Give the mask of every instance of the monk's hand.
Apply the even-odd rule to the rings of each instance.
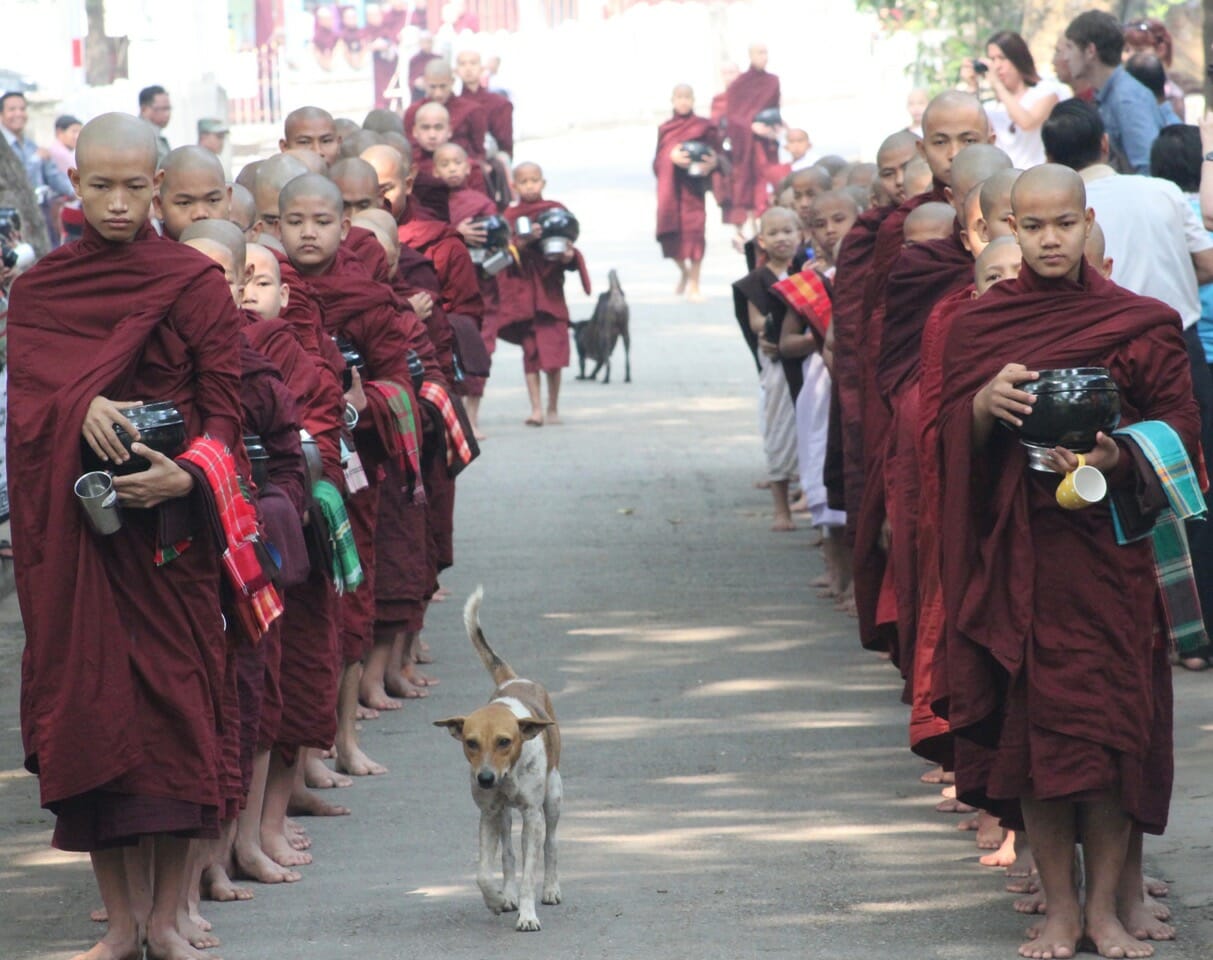
[[[567,264],[573,261],[575,254],[575,248],[570,247],[561,254],[560,258],[561,262]]]
[[[669,155],[671,160],[676,166],[684,169],[690,167],[691,159],[689,154],[680,144],[672,149]]]
[[[711,151],[702,163],[704,168],[705,172],[712,172],[718,167],[718,158],[715,151]]]
[[[762,335],[758,335],[758,346],[760,351],[765,355],[773,358],[778,356],[778,345],[766,339]]]
[[[126,476],[115,476],[112,481],[120,502],[127,507],[152,508],[168,500],[186,496],[193,490],[194,478],[172,459],[139,442],[132,445],[132,452],[147,459],[152,464],[148,470]]]
[[[1082,455],[1086,465],[1094,467],[1106,474],[1111,472],[1118,464],[1120,456],[1120,448],[1112,437],[1101,432],[1097,434],[1095,447]],[[1052,467],[1059,473],[1071,473],[1080,466],[1077,454],[1063,447],[1054,447],[1048,455]]]
[[[82,436],[96,455],[103,461],[121,464],[129,460],[129,455],[114,430],[114,424],[118,425],[133,439],[139,439],[139,432],[122,413],[127,410],[141,406],[141,402],[113,401],[101,396],[96,396],[89,405],[82,428]]]
[[[473,219],[469,217],[464,220],[455,227],[456,231],[461,235],[469,246],[483,247],[487,241],[487,230],[483,224],[474,224]]]
[[[1015,427],[1022,426],[1022,417],[1031,414],[1036,397],[1017,388],[1020,383],[1037,380],[1040,374],[1029,370],[1020,363],[1006,365],[976,396],[974,402],[974,415],[983,419],[999,419]]]
[[[530,234],[531,238],[538,240],[538,239],[542,239],[543,231],[541,226],[538,222],[531,224]]]
[[[351,387],[345,394],[345,400],[355,408],[359,414],[364,412],[368,404],[366,394],[362,384],[360,373],[357,368],[351,368]]]
[[[751,126],[753,133],[760,138],[769,139],[776,139],[776,128],[764,123],[757,122],[753,122]]]
[[[425,320],[431,316],[434,302],[432,297],[427,291],[421,291],[408,298],[408,301],[419,318]]]

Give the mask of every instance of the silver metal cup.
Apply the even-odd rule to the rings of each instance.
[[[564,237],[546,237],[541,242],[542,253],[546,259],[553,260],[560,259],[573,245],[569,239]]]
[[[520,237],[531,234],[532,223],[529,217],[523,216],[519,216],[515,222],[515,234]]]
[[[107,536],[117,532],[122,525],[117,493],[114,488],[112,477],[104,471],[94,471],[81,475],[75,483],[74,490],[90,526],[98,535]]]

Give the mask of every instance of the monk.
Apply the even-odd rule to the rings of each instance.
[[[959,238],[962,244],[974,259],[980,256],[988,242],[983,239],[982,220],[980,201],[981,183],[971,189],[964,199],[962,206],[963,215],[959,220]]]
[[[251,193],[254,185],[256,172],[263,160],[255,160],[244,165],[236,177],[234,183],[244,187]]]
[[[412,131],[412,159],[418,174],[418,183],[423,178],[435,177],[434,164],[434,151],[446,143],[459,143],[452,138],[451,119],[447,107],[434,103],[426,103],[419,106],[414,115],[414,125]],[[477,161],[469,168],[468,186],[487,195],[488,191],[481,164]]]
[[[935,240],[945,240],[953,234],[957,217],[951,204],[939,202],[930,202],[916,208],[906,217],[904,229],[904,243],[910,245],[926,243]]]
[[[292,180],[307,173],[307,169],[298,159],[284,154],[272,157],[263,162],[257,173],[253,191],[257,214],[258,236],[267,235],[280,239],[280,216],[278,208],[278,198],[283,187]]]
[[[229,216],[232,190],[227,184],[222,165],[217,156],[208,149],[196,146],[185,146],[174,149],[167,154],[162,164],[164,175],[154,202],[155,214],[162,224],[165,235],[174,240],[179,239],[181,232],[192,222],[205,219],[225,219]]]
[[[933,174],[930,164],[920,156],[912,160],[906,169],[906,192],[908,197],[916,196],[931,190],[933,183]]]
[[[832,183],[827,173],[820,168],[810,167],[790,175],[789,184],[792,191],[792,207],[798,215],[803,229],[808,233],[814,205],[819,198],[832,191]]]
[[[780,106],[780,86],[778,77],[767,72],[768,50],[765,44],[754,44],[749,49],[750,68],[733,80],[726,92],[727,135],[731,144],[730,222],[737,228],[737,242],[743,240],[743,227],[767,206],[765,171],[778,160],[778,127],[754,120],[760,111]]]
[[[1100,277],[1086,262],[1084,247],[1093,220],[1081,178],[1069,169],[1046,163],[1022,174],[1012,191],[1013,221],[1023,255],[1022,273],[956,313],[943,353],[939,435],[945,543],[943,578],[948,620],[948,709],[953,729],[993,757],[988,764],[957,763],[957,786],[962,795],[1002,805],[1018,801],[1031,840],[1049,910],[1036,938],[1020,947],[1021,957],[1072,957],[1083,935],[1106,957],[1152,956],[1153,947],[1139,942],[1142,880],[1135,831],[1161,832],[1165,827],[1171,779],[1170,674],[1150,537],[1118,546],[1106,502],[1076,512],[1059,509],[1048,476],[1028,469],[1025,449],[997,421],[1016,427],[1033,414],[1033,397],[1018,388],[1043,366],[1104,365],[1120,387],[1123,423],[1164,421],[1191,452],[1197,449],[1200,426],[1178,314],[1158,302],[1129,293]],[[1144,480],[1126,440],[1099,434],[1084,461],[1105,474],[1111,491],[1132,489]],[[1055,447],[1044,458],[1059,474],[1078,467],[1076,453]],[[1075,841],[1084,844],[1085,898],[1080,904],[1073,877]],[[1030,567],[1034,576],[1011,587],[1006,575]]]
[[[532,224],[533,236],[516,236],[520,257],[518,264],[499,275],[502,307],[500,337],[522,347],[524,372],[531,411],[524,423],[533,427],[561,423],[558,405],[562,369],[568,365],[570,356],[568,307],[564,297],[564,273],[578,270],[586,295],[591,291],[584,260],[575,247],[571,247],[557,260],[546,259],[537,246],[538,224]],[[520,200],[504,213],[513,228],[522,216],[534,221],[541,212],[562,206],[542,196],[546,183],[538,163],[522,163],[514,169],[514,184]],[[546,412],[542,401],[540,374],[546,379],[548,396]]]
[[[376,132],[355,127],[351,133],[343,134],[340,156],[344,158],[357,157],[370,146],[385,142],[383,135]]]
[[[330,166],[340,158],[341,138],[332,115],[320,108],[306,105],[289,113],[284,122],[284,136],[279,142],[280,150],[284,152],[292,148],[306,150],[316,153]]]
[[[785,131],[784,146],[790,158],[788,162],[778,162],[771,165],[765,170],[765,180],[768,197],[768,202],[777,201],[781,183],[795,171],[805,169],[812,165],[807,155],[812,146],[808,133],[799,127]]]
[[[982,183],[980,193],[981,221],[981,238],[987,242],[999,237],[1013,235],[1011,220],[1012,215],[1010,198],[1012,189],[1022,171],[1010,169],[997,172]]]
[[[356,214],[373,209],[382,209],[381,204],[377,197],[378,180],[375,168],[357,156],[340,160],[329,169],[329,177],[342,192],[345,216],[353,218]]]
[[[844,190],[836,190],[818,195],[808,208],[807,224],[802,217],[802,223],[807,229],[815,255],[814,266],[824,275],[832,277],[836,266],[836,258],[843,240],[853,226],[860,213],[860,209],[851,195]]]
[[[257,214],[255,200],[251,191],[238,183],[233,183],[231,187],[231,202],[229,212],[229,219],[239,227],[248,242],[255,242],[256,235]]]
[[[456,54],[455,70],[461,82],[461,92],[454,100],[469,100],[481,108],[486,117],[488,133],[492,135],[498,151],[505,155],[505,162],[514,154],[513,105],[507,97],[490,91],[482,85],[483,67],[481,55],[476,50],[464,49]]]
[[[326,174],[329,167],[329,163],[324,154],[309,147],[294,146],[281,151],[281,155],[293,158],[304,165],[306,172],[317,174]]]
[[[362,124],[363,129],[381,134],[391,132],[403,135],[405,131],[403,120],[400,114],[392,110],[381,108],[376,108],[368,112]]]
[[[459,143],[478,164],[484,158],[485,146],[485,136],[488,131],[488,121],[484,108],[473,98],[453,97],[453,74],[450,66],[445,60],[435,59],[426,64],[423,74],[426,94],[424,100],[411,104],[406,110],[404,116],[405,132],[416,146],[415,119],[418,110],[424,104],[439,104],[448,110],[452,142]]]
[[[694,113],[694,95],[690,85],[678,84],[672,94],[673,116],[659,126],[653,170],[657,178],[657,239],[661,246],[663,257],[674,260],[679,270],[679,281],[675,290],[677,296],[685,295],[693,302],[701,302],[700,277],[705,250],[706,196],[710,176],[717,166],[716,149],[718,145],[715,128],[711,121]],[[691,176],[692,159],[682,145],[692,141],[702,142],[712,150],[707,159],[698,163],[699,171]]]
[[[52,252],[13,284],[9,319],[9,432],[15,576],[27,638],[23,661],[22,731],[28,769],[38,774],[42,804],[56,814],[55,847],[89,852],[109,921],[108,933],[82,960],[110,960],[138,955],[142,930],[152,955],[180,960],[202,957],[183,936],[189,838],[217,837],[220,800],[220,744],[214,707],[222,690],[225,637],[220,598],[221,560],[210,536],[200,536],[171,562],[155,565],[162,521],[178,534],[206,529],[205,499],[211,494],[203,476],[136,441],[129,453],[118,441],[115,423],[137,441],[139,433],[121,412],[137,401],[172,399],[184,418],[188,442],[196,448],[204,434],[233,449],[240,439],[239,358],[231,349],[241,322],[221,273],[206,257],[158,237],[149,223],[152,199],[160,185],[155,137],[146,123],[125,114],[104,114],[82,128],[70,177],[81,199],[86,223],[83,239]],[[123,508],[121,529],[103,538],[89,531],[73,492],[82,440],[102,463],[121,465],[136,453],[151,462],[151,469],[112,480]],[[124,848],[148,836],[155,865],[150,904],[134,899],[144,879],[129,873]]]
[[[974,277],[974,298],[982,296],[997,282],[1017,278],[1022,264],[1022,254],[1015,237],[999,237],[987,245],[976,259]]]
[[[422,31],[418,40],[419,49],[409,60],[407,68],[407,77],[411,100],[414,103],[422,100],[426,97],[425,69],[428,64],[441,58],[433,52],[433,35],[427,31]]]
[[[729,62],[722,65],[720,72],[722,89],[711,100],[709,111],[709,118],[716,132],[716,138],[722,147],[717,168],[712,176],[711,189],[721,210],[722,222],[730,225],[733,221],[731,191],[732,175],[731,142],[727,140],[727,91],[741,71],[735,63]]]

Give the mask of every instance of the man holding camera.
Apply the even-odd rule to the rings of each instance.
[[[49,216],[51,196],[74,198],[75,194],[67,177],[53,161],[48,150],[39,147],[25,133],[28,117],[25,96],[18,92],[9,92],[0,97],[0,131],[8,145],[22,161],[31,186],[35,192],[39,206],[54,239],[55,235]]]

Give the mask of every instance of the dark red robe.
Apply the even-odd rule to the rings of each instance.
[[[735,220],[732,215],[732,149],[726,151],[724,147],[727,137],[727,90],[714,95],[710,105],[709,118],[713,126],[716,142],[720,144],[719,163],[710,180],[711,190],[721,211],[722,222],[728,224],[744,224],[744,211],[739,219]]]
[[[675,115],[659,126],[653,170],[657,178],[657,240],[661,244],[663,257],[679,260],[702,260],[705,252],[706,200],[709,178],[692,176],[674,164],[670,157],[671,152],[683,142],[694,140],[704,141],[716,151],[715,127],[709,119],[693,115]]]
[[[477,268],[476,273],[484,311],[479,327],[479,333],[487,354],[491,357],[495,349],[499,323],[500,295],[497,278]],[[451,224],[457,225],[470,218],[489,215],[497,213],[496,205],[488,198],[477,191],[464,187],[452,191],[450,195]],[[486,378],[467,374],[465,378],[465,386],[468,396],[483,396]]]
[[[412,149],[413,166],[417,173],[414,185],[414,194],[417,194],[417,180],[431,192],[438,193],[446,184],[435,176],[433,152],[425,150],[415,143]],[[467,186],[487,196],[489,191],[483,170],[478,162],[471,160],[469,167],[470,171]],[[449,212],[449,197],[446,217],[438,217],[452,224],[460,222]],[[421,201],[426,195],[424,190],[418,197]],[[435,206],[429,203],[431,211],[437,213]]]
[[[488,131],[493,137],[500,151],[512,157],[514,152],[513,115],[513,103],[506,97],[481,87],[472,92],[465,88],[455,99],[471,101],[480,107],[485,113]]]
[[[751,128],[755,117],[761,110],[780,106],[780,83],[776,75],[750,67],[731,83],[726,92],[727,135],[731,144],[731,222],[743,223],[747,211],[762,212],[766,207],[766,169],[778,160],[778,142],[756,136]]]
[[[1006,363],[1021,362],[1030,370],[1083,366],[1106,366],[1121,389],[1122,423],[1163,419],[1179,433],[1195,463],[1201,424],[1178,315],[1163,303],[1129,293],[1083,265],[1079,282],[1041,279],[1025,264],[1017,280],[1005,281],[955,312],[943,351],[939,430],[943,556],[942,581],[947,614],[948,714],[954,733],[996,750],[992,764],[975,782],[958,749],[958,791],[982,802],[1010,801],[1025,795],[1043,799],[1075,798],[1097,790],[1118,790],[1123,808],[1147,831],[1163,829],[1170,786],[1169,715],[1158,709],[1170,671],[1158,664],[1159,647],[1165,648],[1151,540],[1117,545],[1107,501],[1080,511],[1064,511],[1054,500],[1058,477],[1029,470],[1025,451],[1012,432],[996,424],[984,448],[973,447],[972,406],[974,396]],[[1111,489],[1133,489],[1138,479],[1132,459],[1124,449],[1108,480]]]
[[[407,81],[411,99],[414,103],[424,100],[424,93],[415,86],[417,80],[423,76],[427,64],[432,60],[441,59],[440,55],[419,51],[409,59],[407,71],[408,77]],[[411,125],[406,123],[405,128],[407,134],[411,129]]]
[[[220,761],[217,726],[226,642],[221,614],[219,555],[202,511],[204,489],[156,510],[125,509],[122,529],[104,539],[89,532],[72,490],[81,470],[81,425],[92,398],[174,402],[184,417],[188,438],[207,433],[234,449],[240,438],[239,352],[232,350],[242,322],[219,267],[194,249],[161,238],[147,225],[132,244],[112,244],[86,225],[83,239],[53,251],[13,284],[9,316],[8,446],[16,584],[27,637],[22,662],[21,721],[27,768],[39,775],[42,804],[61,815],[55,843],[63,849],[91,850],[153,832],[209,830],[218,814]],[[175,510],[198,536],[176,560],[156,567],[160,517]]]
[[[500,338],[523,347],[524,371],[530,373],[558,370],[569,365],[570,355],[568,307],[564,297],[564,276],[567,271],[579,271],[586,295],[590,294],[590,283],[586,266],[579,251],[568,264],[546,260],[537,243],[525,242],[519,245],[520,263],[512,266],[498,275],[501,303]],[[513,228],[520,215],[532,219],[545,210],[563,206],[553,201],[540,200],[532,203],[519,202],[507,209],[504,215]]]
[[[474,100],[455,97],[450,97],[444,105],[449,113],[450,121],[450,142],[456,143],[464,149],[475,165],[485,158],[485,136],[488,131],[488,121],[484,109]],[[432,101],[423,100],[412,103],[406,110],[404,116],[405,132],[410,142],[416,147],[413,131],[415,116],[420,107]]]

